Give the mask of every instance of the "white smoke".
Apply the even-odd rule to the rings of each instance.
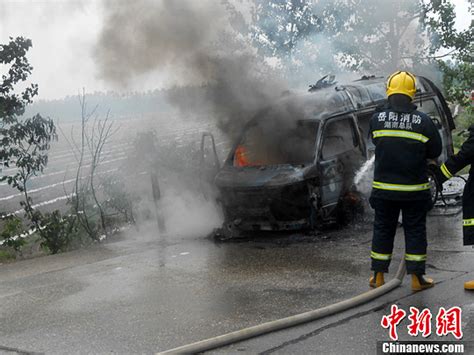
[[[163,207],[163,215],[166,225],[166,232],[170,235],[184,238],[209,235],[213,229],[221,226],[223,221],[222,213],[218,205],[211,199],[207,199],[201,194],[195,191],[187,190],[179,190],[171,186],[164,191],[161,203]]]
[[[372,187],[373,175],[373,167],[375,159],[375,154],[370,159],[366,161],[356,173],[354,179],[354,184],[358,191],[366,195],[370,193]]]

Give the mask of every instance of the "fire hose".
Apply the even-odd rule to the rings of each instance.
[[[158,353],[160,354],[192,354],[207,351],[259,336],[299,325],[324,318],[356,307],[371,301],[391,291],[400,286],[405,275],[405,262],[402,258],[397,272],[394,278],[382,286],[366,292],[352,298],[327,306],[310,311],[254,326],[196,342]],[[433,206],[439,196],[446,205],[441,186],[436,179],[436,175],[432,174],[435,184],[436,193],[433,202]]]
[[[405,272],[405,262],[402,258],[397,272],[394,278],[382,286],[366,292],[352,298],[327,306],[310,311],[254,326],[204,340],[161,352],[158,354],[191,354],[203,352],[235,343],[272,332],[288,328],[324,318],[358,306],[373,300],[391,291],[401,285]]]
[[[449,206],[445,199],[445,197],[443,193],[443,188],[442,184],[438,181],[436,174],[432,172],[433,171],[429,169],[429,175],[432,180],[433,180],[435,187],[435,194],[433,199],[432,200],[432,206],[434,207],[439,197],[445,206]],[[468,182],[467,181],[465,177],[458,175],[453,176],[461,179],[466,183]]]

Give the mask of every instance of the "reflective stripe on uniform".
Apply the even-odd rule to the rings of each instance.
[[[474,218],[470,219],[463,219],[463,226],[474,226]]]
[[[422,261],[426,261],[427,257],[427,255],[425,254],[405,254],[405,260],[408,261],[416,261],[420,262]]]
[[[430,185],[429,183],[410,185],[395,184],[379,182],[377,181],[373,181],[373,185],[372,183],[373,188],[384,190],[397,191],[414,192],[419,191],[428,190],[430,189]]]
[[[442,164],[440,170],[441,168],[441,171],[445,177],[449,179],[453,177],[453,173],[452,175],[451,173],[447,168],[445,164]]]
[[[373,251],[371,251],[371,258],[376,259],[374,260],[379,260],[386,261],[391,260],[391,258],[392,254],[385,254],[377,253]]]
[[[429,138],[419,133],[414,132],[410,131],[400,130],[375,130],[377,131],[373,131],[373,138],[386,137],[395,137],[411,139],[419,141],[423,143],[426,143],[429,139]]]

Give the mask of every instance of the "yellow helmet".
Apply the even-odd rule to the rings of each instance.
[[[386,88],[386,92],[388,97],[394,94],[403,94],[408,96],[412,99],[414,98],[416,91],[416,80],[414,75],[408,72],[404,71],[399,71],[392,74],[389,78],[387,82]]]

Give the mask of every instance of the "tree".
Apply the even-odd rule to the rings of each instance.
[[[26,53],[32,45],[31,40],[20,37],[15,38],[17,39],[10,38],[10,42],[5,45],[0,45],[0,65],[10,66],[7,74],[3,75],[0,87],[0,115],[2,128],[8,124],[15,123],[17,117],[23,114],[26,106],[32,102],[32,98],[38,93],[38,85],[32,84],[28,87],[19,95],[13,93],[15,85],[20,82],[25,81],[33,69],[26,58]]]
[[[324,31],[334,42],[334,49],[345,67],[356,71],[365,70],[375,70],[387,72],[399,67],[414,67],[418,62],[426,63],[438,58],[436,54],[442,46],[451,53],[465,51],[469,44],[467,32],[457,32],[454,28],[455,13],[453,4],[446,0],[417,1],[407,0],[394,1],[358,0],[337,0],[334,6],[338,8],[336,16],[329,16],[332,10],[326,6],[323,10],[325,15]]]
[[[32,198],[28,194],[27,183],[31,177],[42,172],[48,163],[48,153],[51,141],[57,138],[55,125],[52,120],[37,114],[30,118],[22,118],[26,107],[38,93],[38,88],[37,84],[31,84],[19,94],[14,93],[16,86],[20,83],[25,82],[33,69],[25,56],[32,44],[31,40],[20,37],[11,38],[8,44],[0,45],[0,64],[9,68],[1,78],[0,87],[0,161],[5,167],[16,166],[16,170],[12,175],[0,175],[0,181],[5,181],[11,186],[24,193],[25,200],[21,202],[27,216],[32,223],[34,228],[41,236],[44,244],[55,254],[65,243],[58,243],[57,236],[60,235],[61,223],[52,223],[63,220],[57,211],[52,214],[43,214],[33,208]],[[54,239],[53,245],[49,242]],[[49,217],[54,216],[54,221]]]
[[[18,169],[14,175],[0,177],[0,181],[5,181],[13,187],[23,191],[27,180],[32,176],[42,171],[47,164],[48,158],[47,154],[50,142],[56,138],[55,126],[52,120],[48,118],[44,118],[38,114],[31,118],[23,119],[21,117],[25,111],[25,107],[32,102],[33,97],[37,95],[39,86],[32,84],[19,94],[14,93],[15,86],[19,83],[26,81],[32,69],[26,57],[26,53],[32,44],[31,40],[20,37],[15,39],[11,38],[9,43],[5,45],[0,45],[0,64],[10,66],[7,74],[3,75],[0,85],[0,160],[6,168],[15,165]]]
[[[101,120],[96,114],[98,106],[97,104],[90,112],[87,108],[86,94],[84,89],[82,93],[79,97],[79,101],[81,109],[81,122],[79,140],[76,141],[74,133],[74,126],[71,130],[70,141],[62,130],[63,137],[69,144],[77,162],[75,180],[73,189],[69,196],[71,196],[68,202],[71,206],[73,215],[80,227],[80,231],[85,232],[89,238],[99,243],[103,236],[108,236],[109,232],[108,224],[109,216],[105,208],[109,205],[114,205],[114,203],[106,204],[110,201],[100,201],[99,196],[99,187],[103,188],[103,184],[97,182],[99,174],[97,170],[103,161],[103,151],[104,147],[116,132],[119,128],[114,128],[114,122],[110,120],[110,111],[108,111],[105,119]],[[117,196],[108,196],[108,200],[115,198]],[[118,192],[109,188],[107,192]],[[86,158],[91,158],[87,165]],[[128,221],[129,215],[124,214]],[[117,203],[117,199],[113,202]]]
[[[472,100],[470,94],[470,88],[472,91],[474,80],[474,65],[470,62],[465,62],[457,60],[455,61],[440,61],[438,63],[444,75],[443,78],[443,83],[445,90],[445,96],[449,101],[458,103],[468,110],[472,112]]]
[[[311,75],[320,75],[332,72],[348,71],[358,73],[386,74],[397,68],[406,68],[422,73],[438,71],[439,67],[446,73],[443,59],[451,57],[458,63],[466,63],[472,66],[473,40],[473,26],[464,31],[456,31],[454,27],[455,14],[453,4],[446,0],[407,0],[391,1],[369,0],[300,0],[297,7],[291,6],[292,0],[276,1],[263,0],[257,2],[255,6],[263,15],[255,17],[253,35],[254,40],[258,47],[265,50],[265,55],[274,56],[289,66],[291,75],[300,74],[295,81],[306,80],[308,71],[317,72]],[[287,27],[282,26],[289,18],[298,24]],[[439,54],[441,47],[445,51]],[[291,55],[292,61],[286,60]],[[286,15],[281,14],[286,11]]]
[[[276,0],[272,1],[264,0],[256,0],[253,15],[253,22],[254,24],[252,34],[253,40],[258,43],[258,47],[264,55],[280,57],[285,60],[291,60],[297,45],[299,41],[310,35],[320,31],[321,22],[312,11],[310,3],[305,0]]]

